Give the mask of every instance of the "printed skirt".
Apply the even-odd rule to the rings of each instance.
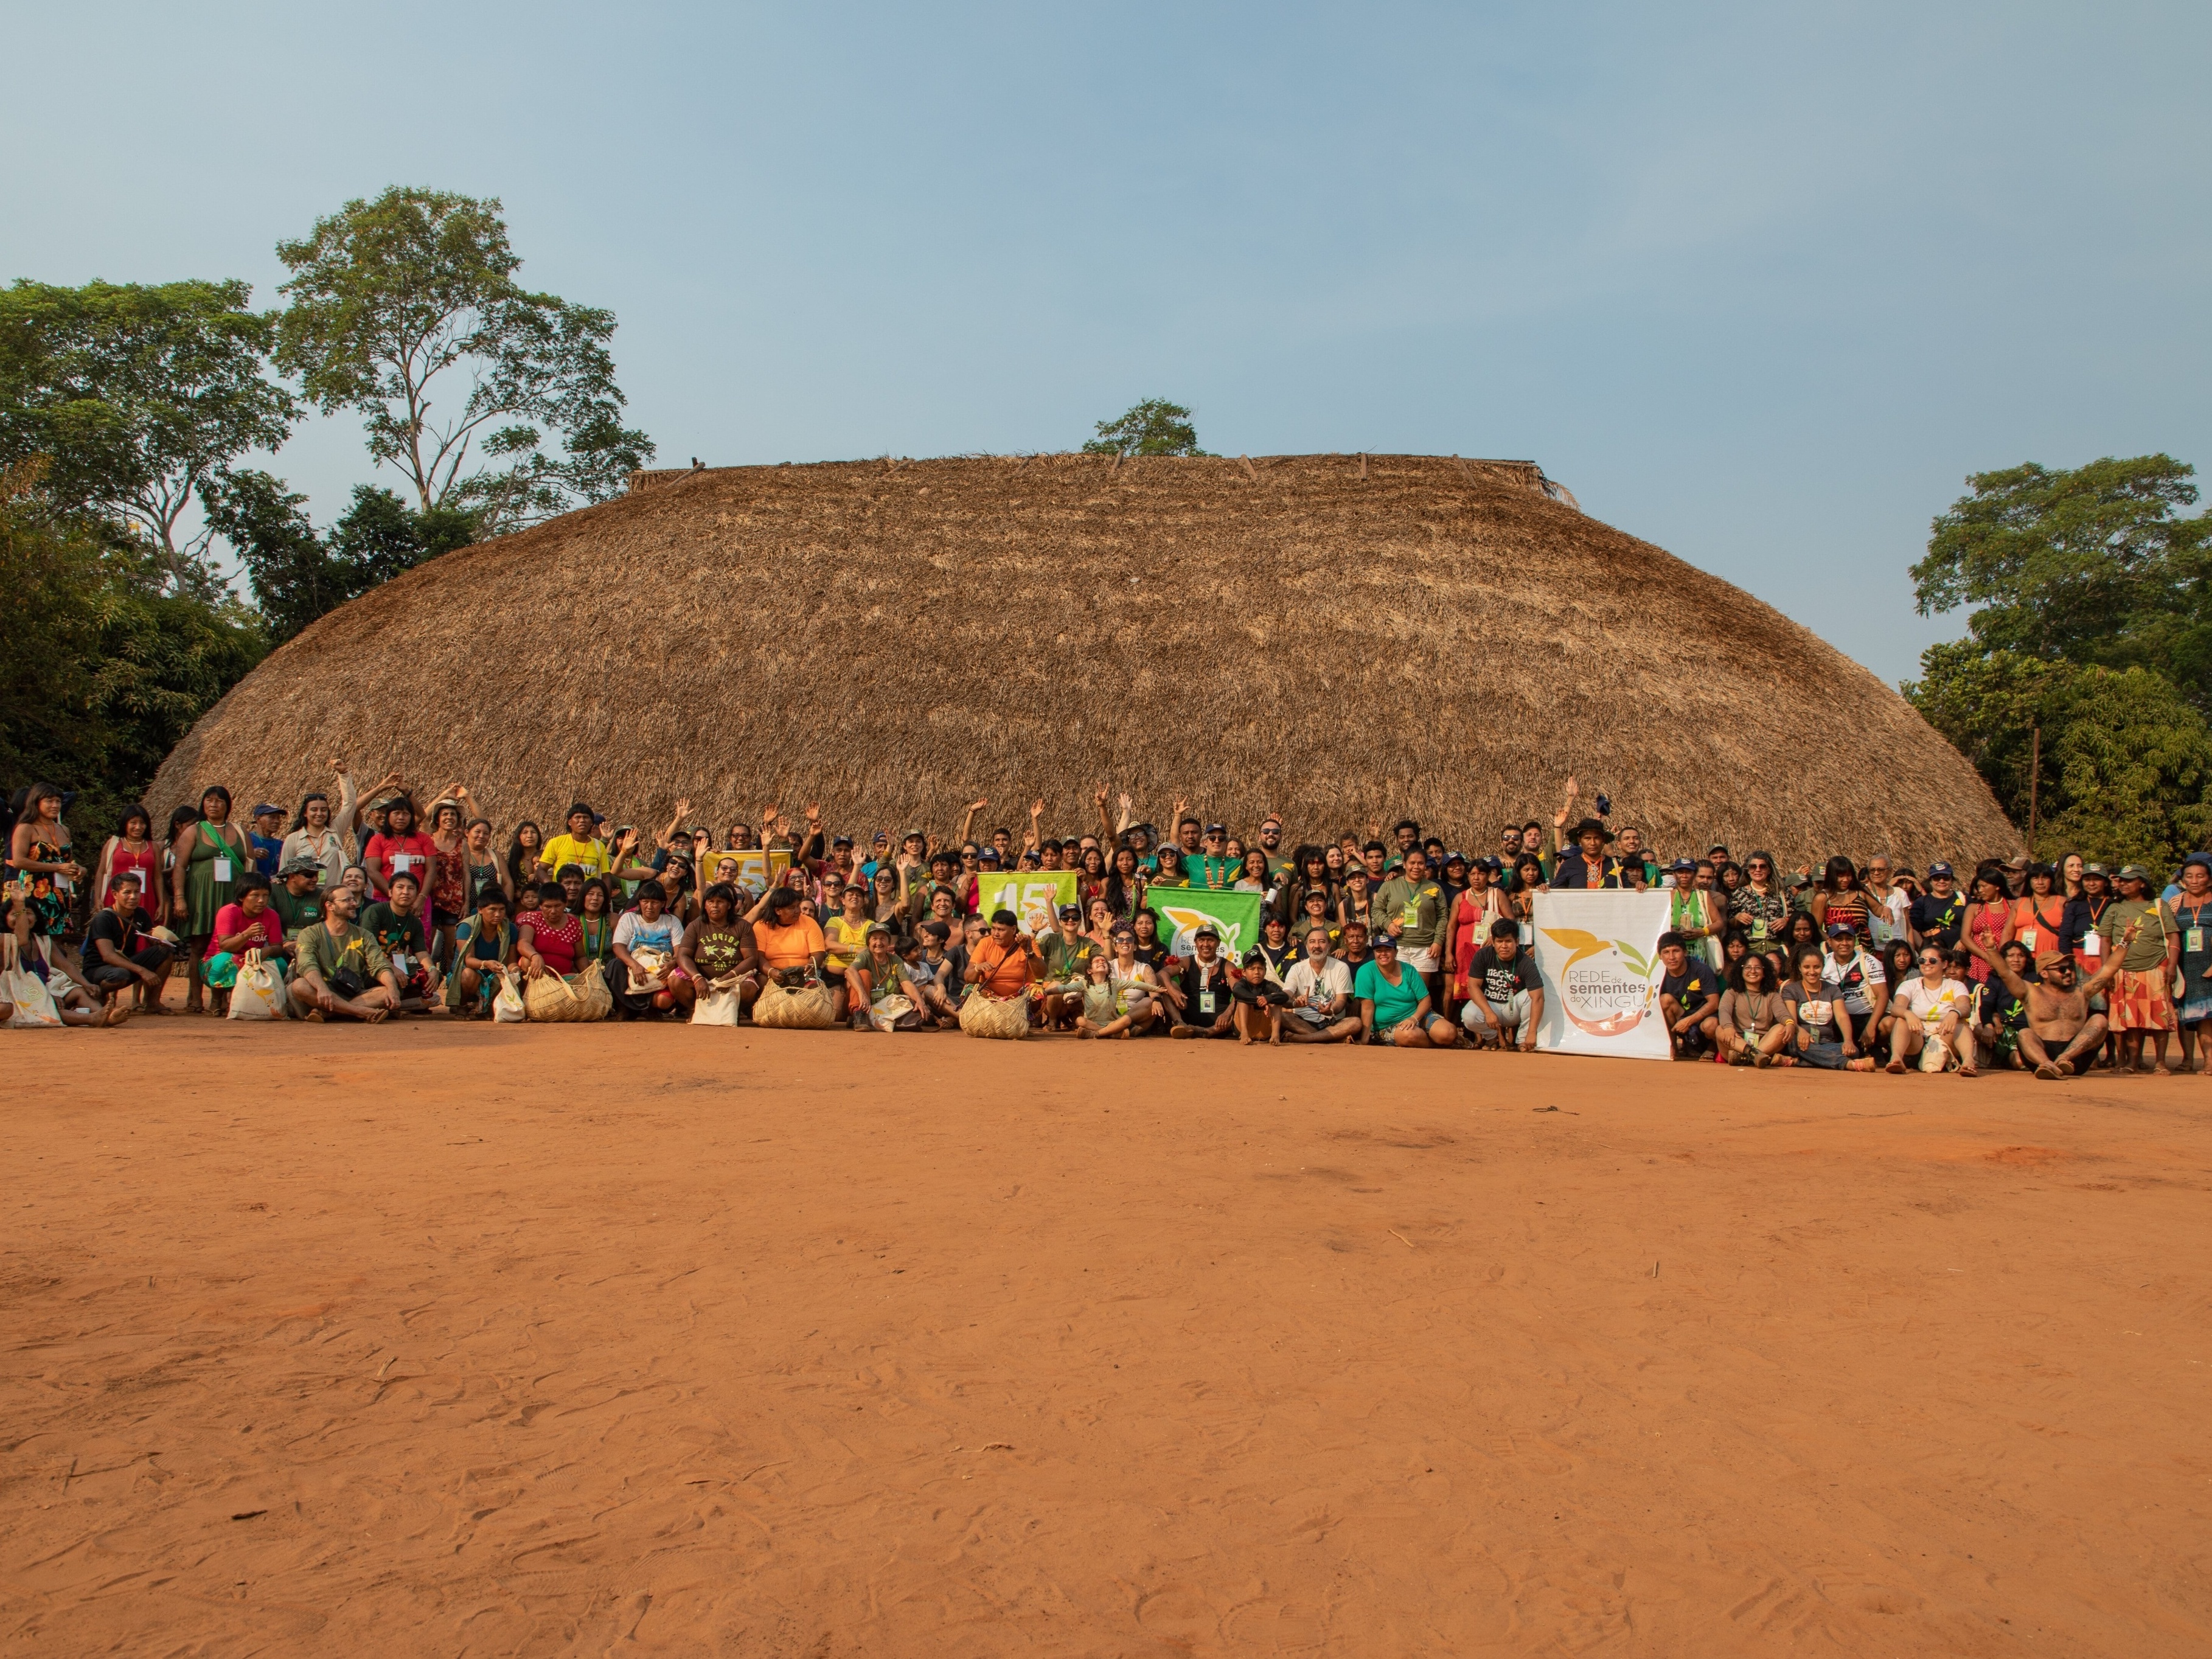
[[[2162,963],[2147,973],[2120,969],[2108,993],[2108,1021],[2112,1030],[2168,1031],[2176,1029],[2176,1015],[2169,988],[2170,969]]]

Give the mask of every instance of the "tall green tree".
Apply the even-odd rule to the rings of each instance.
[[[206,496],[207,516],[240,555],[273,643],[282,643],[329,611],[431,558],[477,541],[476,516],[463,507],[443,507],[417,513],[390,489],[356,485],[349,510],[326,532],[317,530],[307,511],[306,498],[266,472],[246,471],[234,475]]]
[[[1927,556],[1911,568],[1919,612],[1931,616],[1972,605],[1968,635],[1979,647],[2046,660],[2154,668],[2182,687],[2197,706],[2212,713],[2212,520],[2181,513],[2198,500],[2191,467],[2162,453],[2123,459],[2104,459],[2071,471],[2027,465],[1969,477],[1970,493],[1935,521]]]
[[[1133,406],[1115,419],[1096,423],[1097,437],[1083,445],[1083,453],[1124,456],[1176,455],[1200,456],[1207,453],[1199,447],[1190,409],[1164,399],[1149,398]]]
[[[46,463],[42,459],[0,470],[0,581],[12,598],[9,649],[0,661],[0,778],[11,787],[40,777],[79,793],[71,822],[86,835],[111,829],[113,810],[143,789],[162,758],[204,712],[258,662],[267,648],[258,617],[228,593],[212,600],[173,587],[161,552],[151,541],[98,515],[57,512],[42,490]]]
[[[155,285],[94,283],[70,289],[21,279],[0,293],[0,464],[49,456],[40,495],[61,511],[99,513],[131,525],[157,550],[167,584],[210,595],[215,583],[204,559],[209,528],[186,532],[181,521],[196,493],[220,479],[249,450],[276,450],[289,434],[298,416],[295,398],[265,372],[275,328],[271,317],[249,310],[252,287],[242,281],[182,281]]]
[[[420,512],[465,508],[488,535],[520,527],[579,503],[609,499],[654,451],[643,432],[624,427],[610,343],[616,326],[613,313],[522,288],[500,201],[395,185],[373,201],[355,200],[276,252],[293,275],[280,289],[289,300],[279,323],[276,359],[324,412],[356,411],[365,420],[371,458],[404,474]]]
[[[1923,714],[1977,766],[2008,814],[2025,827],[2033,814],[2036,850],[2052,856],[2069,850],[2166,868],[2212,829],[2206,791],[2212,783],[2212,587],[2208,587],[2208,520],[2183,513],[2198,499],[2191,467],[2162,454],[2058,470],[2028,465],[1970,477],[1970,493],[1934,521],[1927,556],[1912,568],[1920,611],[1931,616],[1972,605],[1966,637],[1923,652],[1921,677],[1902,687]]]

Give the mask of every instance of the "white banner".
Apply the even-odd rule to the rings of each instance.
[[[1650,891],[1572,890],[1537,893],[1534,907],[1534,957],[1544,982],[1545,1006],[1536,1040],[1540,1050],[1667,1060],[1672,1053],[1658,1006],[1659,987],[1666,969],[1657,957],[1656,942],[1669,923],[1671,896],[1662,889]]]

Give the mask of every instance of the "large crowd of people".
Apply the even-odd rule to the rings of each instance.
[[[1912,868],[1880,852],[1787,870],[1767,853],[1717,845],[1663,855],[1571,781],[1553,818],[1504,824],[1489,851],[1462,852],[1413,821],[1294,843],[1273,813],[1244,836],[1175,805],[1163,833],[1097,790],[1094,826],[1048,835],[1040,801],[1025,824],[970,835],[988,801],[975,801],[950,837],[919,829],[844,833],[811,806],[797,822],[769,805],[753,823],[699,824],[684,800],[665,826],[619,823],[578,800],[549,836],[535,820],[495,826],[460,783],[424,799],[392,774],[364,789],[335,761],[331,788],[241,813],[220,786],[160,820],[133,805],[88,858],[71,841],[63,791],[34,782],[11,799],[3,902],[15,969],[38,981],[62,1024],[104,1027],[160,1012],[175,979],[184,1015],[225,1013],[245,972],[280,1017],[377,1023],[396,1017],[500,1018],[539,981],[604,983],[609,1018],[689,1020],[710,1000],[732,1021],[750,1018],[763,994],[805,988],[826,1000],[830,1019],[869,1032],[954,1029],[976,1004],[1020,1004],[1030,1030],[1106,1041],[1148,1037],[1531,1050],[1545,1011],[1530,932],[1535,895],[1549,890],[1652,889],[1669,895],[1656,1005],[1676,1058],[1741,1066],[1958,1073],[1997,1064],[2055,1078],[2100,1067],[2212,1072],[2212,854],[2194,853],[2172,873],[2065,858]],[[1233,959],[1208,926],[1175,954],[1147,895],[1198,887],[1258,894],[1261,935]],[[1017,870],[1072,872],[1073,896],[1046,926],[982,903],[982,878]]]

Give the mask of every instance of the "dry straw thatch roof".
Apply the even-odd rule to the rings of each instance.
[[[162,767],[150,799],[159,815],[215,781],[245,799],[292,799],[342,754],[368,779],[394,765],[423,790],[464,780],[501,825],[532,816],[551,830],[572,796],[640,824],[663,822],[679,796],[716,826],[819,799],[836,829],[951,828],[968,799],[991,798],[981,824],[1012,823],[1042,795],[1048,834],[1088,826],[1098,783],[1130,790],[1142,816],[1163,817],[1176,795],[1235,825],[1279,810],[1293,841],[1409,814],[1471,849],[1491,850],[1504,821],[1550,816],[1570,771],[1662,848],[1766,845],[1792,863],[1841,849],[1957,860],[2019,851],[2021,841],[1975,772],[1897,693],[1802,628],[1729,585],[1552,499],[1534,465],[1389,456],[1109,459],[1051,455],[719,469],[641,477],[629,496],[438,559],[326,616],[272,655],[200,721]]]

